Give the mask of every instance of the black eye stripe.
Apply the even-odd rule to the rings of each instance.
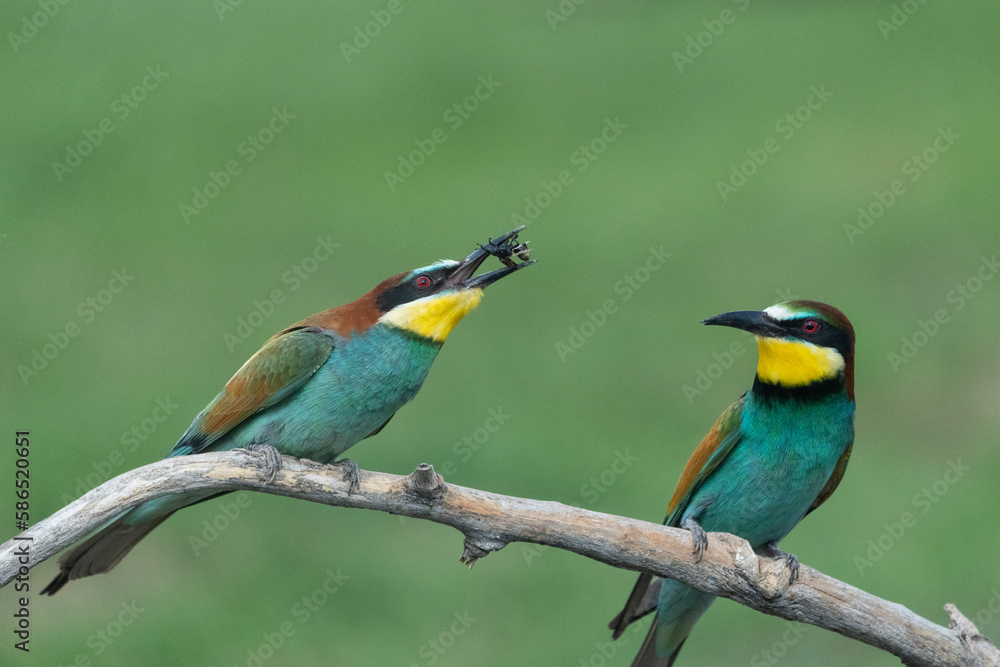
[[[434,294],[442,282],[454,269],[453,267],[443,266],[431,271],[419,274],[415,276],[411,274],[403,278],[399,284],[383,291],[376,299],[376,304],[381,312],[386,313],[399,305]],[[417,284],[421,278],[428,278],[430,283],[422,287]]]
[[[849,334],[844,330],[820,317],[812,316],[806,316],[781,322],[780,325],[790,337],[801,339],[813,344],[833,348],[845,356],[853,353],[853,346]],[[806,326],[809,321],[815,321],[817,328],[808,332]]]

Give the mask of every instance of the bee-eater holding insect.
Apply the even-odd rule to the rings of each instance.
[[[416,395],[444,341],[460,320],[480,303],[485,287],[535,262],[509,263],[502,269],[472,276],[494,248],[481,246],[461,262],[447,260],[387,278],[355,302],[312,315],[274,335],[236,373],[187,429],[167,457],[240,448],[262,449],[275,467],[280,460],[276,453],[342,466],[353,490],[357,484],[357,467],[348,459],[334,460],[352,445],[379,432],[399,409]],[[139,505],[128,511],[60,559],[60,574],[42,591],[53,595],[70,580],[110,571],[142,539],[177,510],[220,494],[213,490],[168,495]],[[500,237],[495,243],[514,242],[522,226]]]
[[[830,498],[844,475],[853,445],[855,405],[853,388],[855,335],[851,324],[839,310],[823,303],[797,300],[779,304],[763,310],[730,312],[706,319],[703,324],[735,327],[756,335],[759,357],[754,386],[720,416],[687,463],[668,506],[665,525],[691,530],[695,553],[699,559],[707,546],[706,531],[731,533],[746,539],[759,554],[787,561],[793,582],[800,568],[797,557],[779,550],[777,545],[804,517]],[[622,612],[609,624],[616,639],[629,624],[654,611],[656,616],[632,667],[672,666],[693,625],[716,597],[680,583],[641,574]]]

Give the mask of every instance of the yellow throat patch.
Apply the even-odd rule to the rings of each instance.
[[[789,387],[802,386],[833,378],[844,369],[844,358],[834,349],[814,345],[794,339],[783,339],[767,337],[758,337],[759,360],[757,374],[764,382]]]
[[[422,298],[397,306],[381,317],[379,321],[417,334],[438,342],[444,342],[448,335],[463,317],[478,306],[483,294],[483,289],[473,288],[446,292]]]

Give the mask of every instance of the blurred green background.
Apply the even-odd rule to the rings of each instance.
[[[0,264],[2,270],[3,503],[13,509],[13,432],[32,431],[32,521],[41,520],[101,480],[163,457],[196,414],[267,336],[308,314],[352,300],[390,274],[466,253],[526,217],[537,266],[498,285],[450,338],[420,394],[380,435],[348,452],[362,468],[405,474],[423,460],[449,469],[448,482],[659,522],[684,462],[717,415],[750,384],[757,355],[745,333],[701,327],[700,319],[726,310],[762,308],[793,296],[828,301],[844,310],[857,328],[857,440],[850,468],[837,494],[782,543],[806,564],[946,624],[942,604],[953,601],[992,638],[1000,638],[1000,591],[994,511],[1000,474],[998,389],[997,166],[1000,50],[997,3],[629,3],[335,3],[51,3],[16,0],[3,4]],[[2,592],[3,664],[407,665],[627,665],[641,642],[637,633],[611,646],[605,624],[621,607],[635,576],[561,551],[514,544],[467,570],[459,564],[461,534],[432,523],[246,493],[237,519],[224,520],[238,496],[199,505],[169,520],[108,575],[74,583],[52,600],[36,594],[57,570],[54,559],[33,570],[31,653],[13,651],[13,590]],[[720,600],[700,622],[681,656],[684,665],[895,665],[896,658],[826,631],[798,626]],[[19,373],[52,340],[66,343],[36,376]],[[331,571],[342,584],[309,611],[302,601],[324,587]],[[117,295],[106,290],[115,270],[132,277]],[[259,307],[246,340],[226,340]],[[889,530],[908,511],[916,522],[895,538]],[[493,434],[484,430],[492,409],[508,415]],[[313,261],[320,243],[338,244],[324,261]],[[647,273],[650,252],[671,256]],[[80,328],[71,340],[58,335],[71,321]],[[0,534],[15,534],[11,510]],[[859,206],[874,216],[858,226]]]

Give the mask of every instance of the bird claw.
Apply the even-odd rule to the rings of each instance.
[[[262,476],[267,484],[272,483],[281,469],[282,465],[281,453],[271,445],[255,442],[241,449],[252,454],[259,454],[261,459]]]
[[[789,581],[789,585],[793,584],[797,579],[799,575],[800,563],[799,559],[793,554],[780,550],[774,542],[770,542],[765,545],[763,551],[764,555],[777,560],[783,560],[790,571]]]
[[[697,522],[689,518],[682,520],[681,527],[691,532],[693,543],[693,552],[696,558],[695,562],[700,562],[707,547],[708,541],[706,532]]]
[[[357,464],[351,459],[344,458],[333,462],[331,465],[343,468],[343,479],[349,483],[348,496],[358,491],[360,487],[360,473]]]

